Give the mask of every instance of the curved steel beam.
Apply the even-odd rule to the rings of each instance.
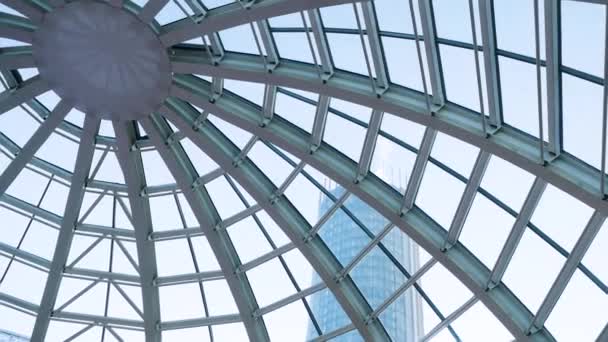
[[[225,120],[282,148],[323,173],[360,198],[400,228],[442,264],[464,284],[486,305],[511,333],[517,340],[554,341],[552,335],[544,328],[529,337],[525,334],[534,317],[521,301],[502,283],[491,289],[487,289],[487,284],[491,271],[459,242],[443,253],[442,248],[448,233],[421,210],[415,207],[405,213],[401,213],[402,195],[372,174],[358,182],[354,182],[358,168],[357,164],[328,145],[323,143],[312,155],[309,151],[310,134],[300,129],[280,117],[276,117],[263,127],[259,125],[260,108],[228,92],[211,104],[208,100],[212,90],[210,84],[202,79],[186,76],[177,76],[177,83],[172,90],[173,95],[204,108]],[[181,115],[181,119],[192,127],[195,123],[193,117]],[[242,169],[237,168],[235,172],[235,177]]]
[[[1,115],[14,108],[30,100],[39,95],[51,89],[47,82],[43,80],[40,76],[36,76],[18,85],[17,87],[6,90],[0,94],[0,115]]]
[[[323,241],[316,235],[311,239],[306,239],[312,228],[309,224],[283,194],[277,195],[277,188],[257,167],[248,157],[240,159],[241,151],[215,127],[211,123],[207,122],[195,131],[194,127],[198,112],[182,101],[174,99],[167,102],[164,112],[177,127],[229,174],[237,180],[285,233],[307,259],[336,298],[363,338],[367,341],[390,341],[388,335],[381,323],[376,320],[366,321],[373,311],[350,277],[344,277],[342,281],[337,281],[342,267]],[[239,162],[235,163],[238,158]]]
[[[55,248],[39,310],[32,334],[32,341],[44,341],[50,320],[54,313],[53,311],[60,286],[61,280],[68,256],[73,238],[75,226],[80,212],[85,191],[86,183],[92,162],[95,145],[95,137],[99,128],[100,120],[90,116],[86,116],[83,129],[83,134],[77,154],[76,163],[74,170],[74,176],[70,188],[66,203],[65,210]]]
[[[37,1],[25,0],[0,0],[0,4],[1,3],[15,10],[28,17],[32,22],[37,23],[41,21],[46,11],[41,7]]]
[[[264,0],[260,1],[252,1],[246,4],[246,1],[239,1],[208,11],[204,17],[197,23],[188,17],[161,27],[160,32],[160,38],[163,44],[168,47],[198,37],[215,32],[273,17],[312,9],[321,7],[337,5],[354,2],[351,0]]]
[[[0,13],[0,37],[11,39],[27,43],[32,43],[33,39],[33,34],[37,27],[31,21],[26,18],[21,17],[4,13]]]
[[[180,144],[175,140],[175,136],[166,122],[154,115],[139,121],[152,142],[182,191],[186,200],[192,209],[193,213],[205,235],[223,273],[250,339],[257,342],[271,341],[264,322],[261,318],[253,315],[259,308],[257,301],[246,274],[238,271],[241,265],[239,256],[226,230],[217,229],[221,219],[206,189],[199,181],[198,175]]]
[[[191,45],[172,49],[173,72],[178,73],[189,73],[283,86],[307,91],[341,99],[393,114],[450,135],[506,160],[538,177],[542,178],[557,187],[604,214],[608,216],[608,201],[603,200],[600,194],[600,171],[564,151],[555,159],[543,165],[538,162],[538,139],[505,124],[500,130],[488,137],[482,131],[479,114],[467,109],[448,103],[433,116],[427,114],[423,95],[414,91],[393,84],[380,99],[373,92],[366,77],[337,70],[333,77],[323,83],[313,65],[284,60],[269,74],[256,56],[228,52],[218,66],[213,66],[205,55]],[[188,77],[176,76],[176,84],[188,83]]]
[[[22,68],[31,68],[36,67],[35,61],[33,57],[32,50],[32,46],[21,46],[17,47],[10,47],[2,48],[2,51],[0,51],[0,66],[2,66],[2,69],[10,70]]]
[[[59,124],[72,108],[69,104],[62,100],[45,120],[41,124],[28,141],[0,176],[0,195],[3,195],[12,183],[29,162],[39,149],[47,140],[51,135]]]
[[[114,121],[113,125],[118,145],[117,156],[127,187],[137,248],[139,271],[141,278],[141,286],[144,317],[144,322],[146,341],[161,342],[161,334],[158,327],[161,321],[159,291],[155,283],[158,277],[154,242],[149,237],[153,230],[152,225],[149,200],[140,193],[146,186],[145,175],[141,152],[133,148],[137,139],[135,128],[132,122],[120,122]]]

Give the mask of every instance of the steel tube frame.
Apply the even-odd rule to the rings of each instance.
[[[92,162],[95,145],[95,138],[101,121],[92,116],[86,116],[83,129],[83,133],[78,151],[74,173],[68,196],[64,214],[53,257],[32,335],[32,341],[44,341],[50,320],[53,314],[53,310],[57,296],[64,267],[66,263],[70,249],[75,227],[81,207],[85,191],[86,183]]]
[[[562,103],[561,50],[561,1],[544,0],[546,60],[547,106],[548,122],[548,151],[554,156],[560,155],[562,148]]]
[[[257,1],[249,6],[243,6],[239,3],[233,3],[208,11],[204,20],[197,24],[193,22],[189,17],[161,27],[160,34],[161,42],[168,47],[213,32],[218,32],[225,29],[286,14],[295,13],[326,6],[337,5],[353,2],[350,0],[311,0],[303,1],[281,0],[264,0]]]
[[[216,229],[221,220],[208,193],[203,187],[196,184],[197,176],[195,170],[181,146],[171,140],[172,131],[168,124],[156,115],[140,121],[170,171],[173,175],[181,189],[184,190],[184,195],[206,236],[228,284],[250,339],[256,341],[269,341],[269,336],[264,322],[261,318],[254,317],[253,313],[259,309],[254,293],[245,274],[236,272],[240,266],[241,262],[226,230]]]
[[[11,39],[31,44],[33,41],[33,34],[36,29],[36,27],[33,22],[26,18],[5,13],[0,13],[0,37]]]
[[[284,149],[319,170],[339,183],[347,190],[356,195],[398,226],[462,281],[495,315],[516,338],[531,338],[524,334],[534,316],[503,284],[488,290],[486,285],[491,272],[474,256],[458,243],[445,252],[440,251],[447,233],[423,212],[416,207],[404,214],[399,214],[403,197],[375,176],[370,175],[357,184],[351,182],[357,171],[357,165],[344,156],[324,144],[313,154],[308,153],[307,148],[310,134],[294,128],[292,124],[277,117],[265,127],[257,125],[260,109],[254,105],[248,104],[239,97],[226,93],[213,104],[204,101],[210,91],[208,82],[184,76],[176,76],[176,83],[172,90],[172,94],[196,105],[203,106],[223,119]],[[552,341],[553,337],[545,328],[533,335],[532,340]],[[191,122],[179,128],[186,129]]]
[[[64,101],[61,101],[54,110],[50,113],[48,118],[41,124],[28,141],[0,176],[0,195],[3,195],[8,188],[38,150],[63,120],[72,107]]]
[[[156,266],[156,256],[154,243],[148,238],[152,231],[152,225],[149,200],[141,195],[141,191],[146,185],[144,168],[141,153],[135,146],[137,138],[134,123],[128,122],[114,122],[114,129],[118,144],[117,157],[127,185],[138,255],[138,263],[141,280],[141,286],[144,314],[144,325],[146,340],[152,342],[161,342],[161,336],[158,326],[160,322],[160,302],[158,289],[155,285],[158,274]]]
[[[479,126],[479,114],[467,109],[447,103],[432,116],[426,113],[423,94],[394,85],[380,98],[366,88],[367,77],[339,71],[335,71],[335,76],[323,83],[319,81],[313,65],[303,63],[284,61],[270,74],[265,72],[259,62],[240,54],[227,54],[223,62],[217,66],[210,65],[203,56],[195,56],[196,49],[188,47],[173,48],[173,70],[177,73],[190,74],[190,73],[213,76],[220,74],[228,78],[261,83],[268,83],[316,93],[352,102],[396,115],[452,136],[508,161],[524,170],[544,179],[595,209],[608,214],[608,202],[599,197],[599,171],[569,154],[562,152],[559,157],[543,165],[538,164],[538,152],[539,140],[505,124],[501,130],[487,137]],[[175,77],[177,88],[189,82],[189,76],[179,75]]]
[[[39,6],[37,1],[25,0],[0,0],[0,4],[1,3],[19,12],[29,18],[32,22],[37,23],[41,21],[45,12],[45,10]]]
[[[296,209],[286,199],[284,195],[276,197],[276,187],[247,157],[235,166],[231,161],[241,153],[222,133],[209,123],[196,132],[192,128],[193,120],[196,116],[196,111],[188,105],[181,101],[174,99],[167,102],[165,112],[173,124],[190,137],[191,141],[212,158],[243,186],[247,191],[265,210],[298,248],[307,259],[327,285],[328,289],[333,293],[347,315],[360,332],[364,339],[378,341],[388,340],[388,335],[378,320],[366,321],[371,309],[350,278],[346,277],[340,282],[335,281],[342,267],[321,239],[316,235],[311,239],[307,239],[308,235],[312,228]],[[306,154],[311,155],[308,151],[310,135],[308,135],[306,143]],[[198,106],[209,107],[202,101],[195,101]],[[224,96],[217,101],[224,102]],[[272,125],[276,118],[267,125]]]
[[[479,13],[482,39],[484,58],[485,82],[488,106],[489,122],[495,129],[499,129],[502,125],[503,121],[500,85],[500,80],[498,62],[497,47],[494,16],[494,0],[479,0]]]

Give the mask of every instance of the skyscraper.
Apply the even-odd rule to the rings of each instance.
[[[387,224],[386,219],[355,196],[350,196],[345,205],[349,212],[338,210],[324,226],[319,233],[343,266],[350,262],[371,240],[364,236],[360,224],[364,225],[376,236]],[[366,297],[372,308],[376,307],[392,294],[404,282],[404,278],[397,271],[385,255],[375,247],[350,273],[361,293]],[[415,297],[411,290],[402,295],[379,316],[393,341],[406,342],[417,341],[422,332],[419,301]],[[350,322],[329,290],[313,294],[311,301],[312,309],[315,313],[318,327],[325,334],[341,328]],[[401,232],[394,230],[383,239],[382,243],[399,262],[410,272],[418,268],[418,253],[417,246]],[[319,216],[324,215],[335,203],[325,197],[319,203]],[[334,341],[349,342],[361,341],[361,337],[354,333],[341,335]],[[343,194],[344,188],[334,187],[330,192],[337,198]],[[316,337],[315,327],[311,324],[308,329],[308,339]]]

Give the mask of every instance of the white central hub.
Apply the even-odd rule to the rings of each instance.
[[[171,74],[169,58],[165,48],[149,26],[127,11],[102,2],[91,0],[82,0],[69,3],[46,15],[44,21],[35,33],[33,47],[34,56],[41,75],[58,95],[85,113],[109,119],[122,120],[137,119],[147,115],[156,110],[168,96],[171,83]]]

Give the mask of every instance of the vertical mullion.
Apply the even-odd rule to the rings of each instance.
[[[278,89],[276,85],[266,84],[265,86],[263,102],[262,115],[261,122],[260,124],[262,127],[268,124],[272,119],[274,115],[276,104],[277,91]]]
[[[443,75],[438,44],[436,38],[436,31],[433,10],[433,6],[431,0],[418,0],[425,46],[427,63],[429,70],[432,92],[433,105],[442,106],[445,102],[445,95]]]
[[[368,126],[361,154],[358,165],[358,173],[356,181],[362,180],[369,172],[372,161],[373,155],[376,145],[382,122],[383,116],[383,112],[377,110],[373,110],[371,117],[370,122]]]
[[[316,113],[311,134],[310,151],[315,151],[321,145],[325,129],[329,111],[330,102],[331,98],[324,95],[320,95],[316,110]]]
[[[315,38],[316,45],[321,64],[321,68],[323,72],[323,81],[325,81],[333,75],[334,71],[334,65],[330,50],[329,45],[325,31],[323,27],[322,21],[319,8],[307,11],[312,31]]]
[[[561,22],[560,24],[561,1],[549,0],[544,0],[545,20],[546,61],[547,101],[548,125],[548,148],[549,152],[556,156],[560,154],[562,147],[562,80],[560,68],[561,66]]]
[[[379,28],[373,1],[366,1],[361,3],[362,11],[365,23],[367,36],[370,49],[371,49],[371,55],[376,76],[376,84],[381,92],[386,91],[389,87],[388,71],[386,66],[382,42],[379,33]]]
[[[493,4],[494,0],[480,0],[479,10],[484,59],[485,78],[488,107],[489,123],[493,128],[498,129],[502,126],[503,120],[501,98],[499,69],[498,64],[497,46],[496,37],[494,8]]]
[[[274,69],[279,63],[279,57],[274,39],[271,32],[269,24],[267,20],[262,20],[255,22],[261,37],[262,44],[266,53],[267,65],[268,70]]]

